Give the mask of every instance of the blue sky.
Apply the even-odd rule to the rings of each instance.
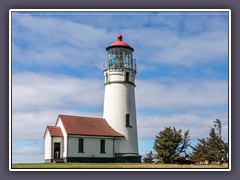
[[[189,129],[192,143],[198,138],[207,137],[215,119],[221,119],[223,128],[223,137],[226,142],[228,138],[228,14],[224,12],[13,12],[12,18],[12,140],[13,162],[44,162],[44,141],[42,137],[46,126],[55,124],[58,114],[66,114],[84,116],[102,117],[104,92],[103,64],[106,63],[106,47],[116,40],[119,33],[123,34],[123,40],[135,48],[134,55],[137,61],[136,92],[137,119],[138,127],[139,149],[141,156],[152,149],[155,136],[160,131],[169,126],[185,131]]]

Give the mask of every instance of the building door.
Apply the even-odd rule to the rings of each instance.
[[[60,159],[60,143],[54,143],[54,159]]]

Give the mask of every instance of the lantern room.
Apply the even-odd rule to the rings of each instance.
[[[136,71],[136,59],[133,58],[133,53],[134,49],[125,42],[122,41],[122,35],[118,35],[118,40],[106,48],[107,52],[107,68],[127,68]]]

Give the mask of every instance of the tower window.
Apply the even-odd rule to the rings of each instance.
[[[130,124],[130,114],[126,114],[126,127],[132,127]]]
[[[101,140],[100,143],[100,153],[105,153],[105,140]]]
[[[108,73],[106,73],[106,84],[108,81]]]
[[[79,154],[80,153],[84,153],[84,139],[79,139],[79,143],[78,146],[79,144],[78,149]]]
[[[129,72],[126,72],[125,77],[125,81],[129,81]]]

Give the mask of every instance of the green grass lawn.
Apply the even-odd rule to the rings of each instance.
[[[17,164],[12,164],[12,169],[50,169],[57,169],[61,168],[68,169],[113,169],[119,169],[123,168],[125,169],[129,169],[133,168],[134,169],[145,168],[149,169],[153,168],[158,169],[165,169],[186,168],[190,169],[197,168],[195,169],[212,168],[214,169],[219,168],[227,169],[229,164],[219,165],[187,165],[167,164],[155,164],[135,163],[18,163],[20,164],[15,163]]]

